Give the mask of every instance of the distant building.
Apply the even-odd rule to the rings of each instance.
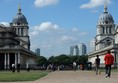
[[[95,39],[92,39],[90,42],[90,52],[96,51],[95,50]]]
[[[78,44],[80,45],[76,45],[70,46],[70,54],[71,56],[76,55],[86,55],[86,45],[83,43]]]
[[[38,57],[35,53],[30,50],[30,40],[28,32],[29,34],[29,28],[28,23],[26,17],[22,14],[20,6],[18,7],[18,11],[16,15],[13,19],[12,22],[11,22],[9,27],[3,26],[5,25],[0,24],[0,70],[5,69],[10,69],[12,68],[12,64],[18,65],[17,64],[19,63],[21,66],[21,68],[26,65],[26,63],[32,64],[36,64],[37,62],[37,57]]]
[[[40,55],[40,49],[38,47],[36,50],[35,48],[35,52],[39,57]]]
[[[79,55],[79,49],[77,45],[72,45],[74,46],[70,46],[70,54],[71,56],[75,55]]]
[[[79,55],[86,55],[86,45],[84,43],[80,43],[79,46]]]

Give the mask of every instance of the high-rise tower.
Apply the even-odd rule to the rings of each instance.
[[[86,45],[84,43],[80,43],[79,46],[79,55],[86,55]]]

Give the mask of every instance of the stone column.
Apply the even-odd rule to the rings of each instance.
[[[19,35],[21,35],[21,28],[19,28]]]
[[[7,56],[8,56],[7,60],[8,59],[7,63],[8,67],[7,65],[8,69],[10,69],[10,59],[9,52]]]
[[[20,52],[18,52],[18,63],[20,63]]]
[[[15,53],[15,68],[17,68],[17,53]]]
[[[17,31],[19,31],[17,26],[16,31],[17,35],[19,35],[19,32]]]
[[[7,57],[6,53],[5,52],[4,59],[4,69],[8,68],[7,67],[7,61],[6,63],[7,59],[6,57]]]

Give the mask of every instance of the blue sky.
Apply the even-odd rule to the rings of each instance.
[[[31,44],[31,49],[33,52],[36,48],[40,48],[41,50],[41,55],[47,57],[54,55],[67,54],[69,54],[70,49],[69,49],[71,45],[77,45],[80,43],[85,43],[85,44],[87,47],[88,53],[90,49],[90,41],[95,38],[96,32],[96,28],[99,15],[103,12],[104,8],[104,2],[107,1],[108,7],[108,11],[113,17],[116,25],[117,23],[118,25],[118,12],[116,12],[118,7],[118,0],[0,0],[0,22],[5,24],[8,23],[12,22],[13,17],[16,15],[18,7],[18,4],[20,4],[22,9],[22,12],[26,17],[28,21],[29,25],[29,32]]]

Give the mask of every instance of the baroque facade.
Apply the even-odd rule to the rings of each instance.
[[[117,67],[118,65],[117,66],[118,60],[118,27],[115,23],[114,25],[114,20],[112,16],[108,11],[107,9],[107,5],[104,5],[104,9],[103,13],[99,16],[99,18],[97,26],[97,33],[95,39],[95,49],[94,51],[89,53],[88,56],[89,54],[89,61],[93,63],[94,63],[94,61],[96,57],[96,55],[99,55],[101,60],[101,63],[104,63],[104,55],[106,54],[107,50],[111,50],[111,51],[115,58],[115,62],[114,62],[116,65]]]
[[[0,69],[11,69],[12,64],[13,64],[17,65],[18,63],[21,64],[21,67],[24,67],[27,63],[31,65],[34,64],[38,63],[37,62],[37,59],[38,57],[35,53],[30,50],[30,42],[29,33],[28,35],[29,30],[28,23],[26,17],[22,14],[20,5],[18,8],[18,11],[15,17],[14,17],[12,22],[11,22],[9,27],[7,27],[2,24],[0,24]]]

